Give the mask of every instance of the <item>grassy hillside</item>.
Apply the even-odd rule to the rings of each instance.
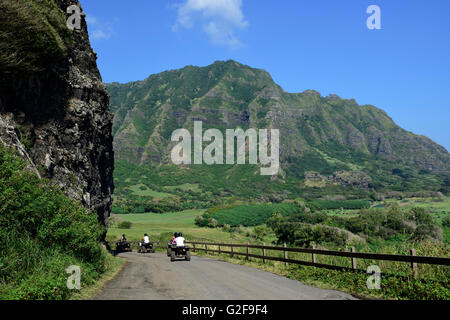
[[[26,73],[40,71],[46,68],[65,57],[67,52],[67,47],[72,44],[71,32],[66,26],[66,19],[65,15],[56,4],[54,0],[2,0],[0,3],[0,24],[2,27],[0,30],[0,70],[6,74]]]
[[[25,168],[25,162],[10,150],[0,146],[0,239],[0,299],[67,299],[75,292],[68,289],[66,283],[68,275],[65,270],[72,265],[80,266],[82,274],[82,287],[92,285],[107,269],[106,264],[108,260],[106,251],[102,249],[99,240],[104,231],[103,227],[99,224],[95,213],[88,212],[77,203],[66,197],[59,188],[48,181],[39,179],[36,175],[29,173]]]

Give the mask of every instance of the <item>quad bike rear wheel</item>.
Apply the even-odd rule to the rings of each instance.
[[[190,251],[186,251],[185,261],[186,259],[186,261],[190,261],[191,260],[191,256]]]
[[[171,262],[175,261],[176,260],[176,256],[174,251],[171,250]]]

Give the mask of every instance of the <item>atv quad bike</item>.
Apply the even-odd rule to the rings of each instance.
[[[147,243],[140,243],[138,247],[138,252],[141,253],[155,253],[155,251],[154,244],[151,242]]]
[[[187,246],[177,246],[174,244],[172,245],[170,245],[170,257],[172,262],[178,259],[185,259],[183,260],[190,261],[191,259],[190,248]],[[169,253],[169,247],[168,249],[168,255]]]
[[[117,253],[122,252],[132,252],[132,249],[129,242],[125,241],[119,241],[117,242],[116,243],[116,251]]]
[[[171,257],[171,254],[172,242],[169,242],[167,248],[167,256],[170,257]]]

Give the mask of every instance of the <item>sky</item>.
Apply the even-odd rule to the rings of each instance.
[[[307,0],[135,0],[131,1],[105,0],[81,0],[86,17],[92,46],[98,55],[98,65],[104,82],[127,82],[145,79],[152,74],[189,65],[206,66],[217,60],[232,59],[249,66],[268,70],[275,82],[288,92],[301,92],[310,88],[324,95],[334,94],[347,99],[353,98],[360,104],[370,104],[382,109],[399,125],[409,131],[427,136],[450,151],[450,1],[446,0]],[[374,19],[377,11],[367,10],[373,4],[379,8],[379,19]],[[372,26],[379,22],[378,28],[369,29],[368,24]]]

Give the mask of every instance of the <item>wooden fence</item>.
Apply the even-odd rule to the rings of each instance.
[[[351,251],[340,251],[320,249],[296,248],[287,247],[285,243],[283,247],[273,246],[259,245],[224,243],[213,243],[193,241],[186,241],[186,243],[192,245],[192,251],[202,251],[206,253],[211,252],[222,254],[229,254],[232,256],[244,256],[246,260],[253,258],[262,259],[264,264],[268,260],[283,262],[287,265],[294,264],[324,268],[335,270],[342,270],[356,272],[362,272],[366,273],[366,270],[357,268],[357,259],[364,259],[389,261],[410,263],[413,277],[418,278],[418,272],[417,263],[421,264],[445,266],[450,266],[450,258],[442,257],[417,256],[415,250],[411,248],[411,255],[384,254],[376,253],[358,253],[353,246]],[[346,257],[351,259],[351,267],[319,263],[318,264],[316,255],[323,255],[339,257]],[[291,259],[287,256],[289,252],[298,253],[304,253],[311,254],[311,261]],[[267,255],[267,251],[283,251],[283,257],[276,257]],[[250,248],[261,250],[261,255],[248,252]],[[245,252],[240,252],[233,249],[243,247]],[[217,247],[213,250],[211,246]],[[229,248],[229,250],[224,250],[224,248]]]

